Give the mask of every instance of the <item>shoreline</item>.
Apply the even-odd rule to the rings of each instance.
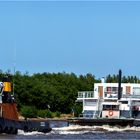
[[[27,120],[31,121],[29,120],[34,121],[42,121],[40,120],[45,121],[68,121],[66,120],[71,119],[74,117],[70,114],[62,114],[60,117],[48,118],[47,117],[45,118],[38,117],[34,118],[25,118],[22,116],[19,117],[19,120],[24,121],[22,120]]]

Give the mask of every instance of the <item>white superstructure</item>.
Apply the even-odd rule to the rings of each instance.
[[[121,83],[121,97],[122,98],[118,99],[118,83],[107,83],[103,82],[101,83],[95,83],[94,86],[94,90],[92,91],[86,91],[78,92],[78,96],[77,101],[79,101],[83,103],[83,110],[82,115],[83,117],[98,118],[124,118],[122,117],[129,118],[140,118],[140,84],[134,83]]]

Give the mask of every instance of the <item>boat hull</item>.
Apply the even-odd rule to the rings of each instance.
[[[140,120],[134,123],[134,119],[117,119],[111,118],[113,119],[100,118],[96,118],[98,119],[94,118],[90,119],[80,118],[75,118],[71,119],[68,119],[69,125],[72,124],[77,125],[81,125],[86,126],[84,125],[93,126],[100,126],[104,125],[117,126],[135,126],[133,125],[137,126],[140,126]]]
[[[36,120],[38,121],[30,120],[14,120],[6,119],[2,117],[0,117],[0,133],[15,134],[17,134],[19,129],[24,131],[25,132],[29,132],[36,131],[46,133],[51,131],[52,129],[51,130],[49,121],[44,121]]]

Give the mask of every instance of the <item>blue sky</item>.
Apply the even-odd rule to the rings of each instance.
[[[41,72],[73,72],[78,75],[81,74],[91,73],[99,78],[106,75],[118,73],[118,69],[122,69],[124,75],[135,75],[140,77],[140,62],[139,64],[140,56],[140,1],[99,1],[52,1],[12,1],[0,1],[0,48],[1,52],[0,59],[0,68],[4,71],[9,69],[13,71],[14,62],[16,65],[16,69],[24,73],[27,71],[31,74]]]

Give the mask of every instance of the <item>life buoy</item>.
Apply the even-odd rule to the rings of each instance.
[[[108,115],[111,116],[113,116],[113,111],[111,110],[110,109]]]

